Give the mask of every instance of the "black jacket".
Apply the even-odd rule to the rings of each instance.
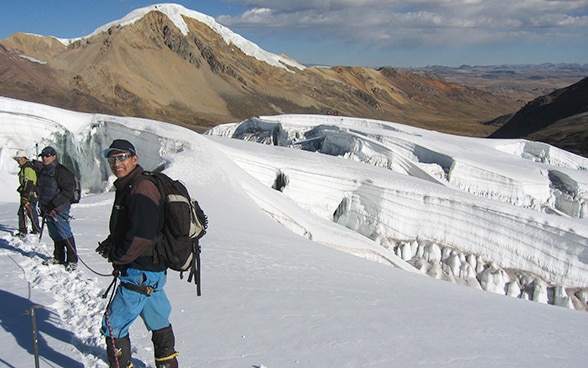
[[[151,271],[164,271],[167,267],[153,258],[153,241],[163,228],[163,208],[160,194],[155,184],[143,177],[143,168],[139,165],[124,178],[117,179],[114,183],[116,190],[115,198],[111,214],[109,227],[110,233],[109,239],[112,244],[109,254],[109,259],[116,268],[122,268],[131,267],[137,269]]]
[[[75,188],[75,183],[74,174],[56,160],[51,163],[43,167],[37,181],[38,194],[41,211],[45,213],[49,212],[54,209],[60,212],[70,209],[71,205],[70,200],[73,196]]]

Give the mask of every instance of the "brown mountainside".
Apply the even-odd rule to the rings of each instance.
[[[542,141],[578,154],[588,158],[588,77],[570,86],[555,91],[549,94],[536,98],[513,115],[503,118],[504,124],[489,136],[492,138],[526,138],[531,140]]]
[[[189,32],[185,36],[164,13],[153,10],[136,22],[122,26],[114,26],[106,31],[79,40],[66,46],[56,39],[18,33],[0,41],[0,95],[47,104],[77,111],[144,117],[183,125],[200,132],[220,123],[240,121],[253,116],[289,113],[318,113],[322,111],[336,111],[342,115],[388,120],[455,134],[486,137],[497,128],[481,123],[518,110],[522,102],[506,96],[441,80],[433,75],[387,68],[336,67],[330,68],[309,67],[303,70],[279,68],[247,55],[238,48],[226,43],[218,33],[200,21],[184,16]]]

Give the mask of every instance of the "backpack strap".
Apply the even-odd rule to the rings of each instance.
[[[190,284],[193,278],[197,288],[197,296],[201,296],[201,263],[200,258],[201,248],[199,244],[198,240],[196,240],[194,246],[193,252],[194,256],[191,261],[190,272],[187,280]],[[180,277],[181,279],[184,273],[180,273]]]
[[[164,235],[161,228],[157,233],[149,246],[143,253],[142,256],[146,256],[151,257],[154,264],[159,264],[163,263],[161,256],[156,249],[164,243]],[[150,181],[157,189],[160,193],[160,197],[161,196],[159,205],[162,206],[164,205],[164,200],[163,196],[154,176],[154,172],[145,170],[141,174],[132,179],[128,186],[133,186],[144,180]],[[163,207],[161,209],[161,213],[163,217]],[[161,226],[164,226],[162,221]]]

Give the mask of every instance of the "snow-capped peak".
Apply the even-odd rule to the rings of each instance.
[[[189,34],[189,29],[183,17],[187,17],[192,18],[205,24],[220,35],[227,44],[232,44],[242,50],[245,54],[276,67],[288,69],[286,66],[290,66],[303,70],[305,66],[293,60],[268,52],[264,50],[256,44],[235,33],[226,27],[216,22],[214,18],[199,12],[188,9],[181,5],[170,3],[161,3],[152,5],[134,10],[121,19],[106,24],[98,28],[92,34],[81,38],[86,38],[106,31],[112,27],[123,26],[134,23],[152,11],[158,11],[164,13],[180,30],[185,35]],[[61,42],[67,45],[79,39],[60,39]]]

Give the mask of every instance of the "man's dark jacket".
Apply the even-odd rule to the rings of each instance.
[[[116,193],[109,224],[111,245],[109,257],[115,268],[132,268],[150,271],[163,271],[167,268],[163,263],[157,262],[153,259],[153,241],[163,228],[163,208],[161,204],[161,196],[155,184],[143,176],[143,168],[139,164],[128,175],[115,181]]]
[[[70,200],[73,196],[75,188],[75,181],[74,174],[64,166],[59,163],[57,159],[49,164],[44,166],[41,171],[37,180],[37,184],[40,207],[43,213],[47,213],[54,209],[59,212],[63,212],[70,209],[71,205]]]

